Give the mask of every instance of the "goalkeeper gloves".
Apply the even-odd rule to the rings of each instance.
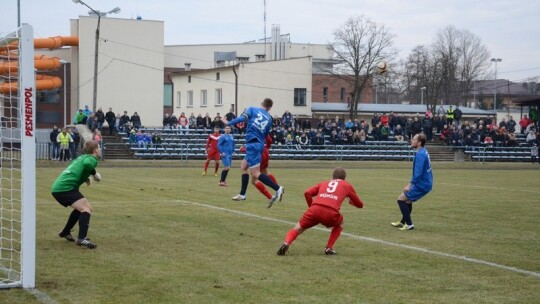
[[[98,182],[101,181],[101,177],[100,173],[96,172],[93,176],[93,179]]]
[[[89,176],[88,179],[86,181],[87,186],[90,186],[92,184],[92,180]]]

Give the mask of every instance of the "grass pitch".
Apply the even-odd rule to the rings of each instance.
[[[130,167],[113,166],[105,162],[98,167],[104,181],[81,189],[94,207],[88,236],[99,245],[95,250],[84,249],[57,237],[71,210],[62,208],[50,195],[50,185],[63,168],[55,166],[38,168],[37,233],[37,288],[39,297],[20,289],[0,290],[0,303],[39,303],[51,300],[61,303],[416,303],[537,303],[540,298],[540,182],[540,169],[529,164],[433,164],[435,182],[434,191],[415,205],[412,215],[417,230],[402,232],[388,225],[401,217],[395,200],[410,177],[412,163],[334,162],[318,163],[274,162],[272,172],[286,189],[284,201],[267,210],[266,200],[252,185],[248,189],[248,201],[236,202],[229,199],[239,191],[239,170],[234,166],[228,177],[229,187],[217,187],[218,177],[200,176],[202,163],[152,163],[146,166]],[[345,202],[342,209],[345,219],[343,234],[335,245],[338,256],[325,256],[323,252],[329,232],[323,229],[311,229],[298,237],[284,257],[275,254],[286,233],[307,209],[302,192],[308,187],[330,177],[334,166],[347,167],[348,179],[356,188],[365,205],[364,209],[356,209]]]

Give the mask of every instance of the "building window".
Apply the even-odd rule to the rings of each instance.
[[[188,83],[191,83],[191,76],[188,76]]]
[[[200,95],[200,106],[202,107],[206,107],[207,105],[207,90],[201,90]]]
[[[324,87],[323,90],[323,101],[326,102],[328,101],[328,87]]]
[[[218,71],[216,74],[216,80],[220,80],[220,74]]]
[[[188,108],[193,107],[193,91],[187,91],[187,106]]]
[[[294,106],[306,106],[306,89],[304,88],[295,88],[294,91]]]
[[[217,106],[221,106],[223,104],[222,97],[222,89],[216,89],[215,92],[215,105]]]
[[[345,99],[345,88],[341,88],[340,91],[340,101],[344,101]]]
[[[177,93],[177,106],[175,107],[180,108],[181,108],[181,93],[179,90]]]
[[[36,93],[36,99],[37,103],[42,103],[53,104],[60,103],[60,92],[57,88],[53,90],[37,92]]]

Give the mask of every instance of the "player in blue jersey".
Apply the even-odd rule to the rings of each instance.
[[[220,179],[219,186],[227,186],[226,181],[227,176],[231,166],[233,153],[235,148],[234,138],[231,132],[231,127],[227,125],[224,129],[224,134],[220,136],[217,144],[218,148],[224,168],[223,168]]]
[[[411,145],[416,151],[413,163],[413,173],[410,182],[404,187],[403,192],[397,197],[397,202],[402,214],[402,219],[397,222],[392,222],[391,225],[398,228],[402,231],[414,229],[414,224],[412,223],[411,216],[413,204],[431,191],[433,186],[433,178],[429,154],[425,148],[426,136],[423,132],[415,135],[411,140]]]
[[[237,118],[228,122],[229,127],[240,122],[247,122],[246,131],[246,154],[244,159],[241,164],[242,177],[241,182],[241,188],[240,193],[231,199],[239,201],[246,199],[246,193],[250,174],[254,185],[258,180],[269,187],[275,190],[276,194],[269,200],[269,207],[277,200],[281,201],[284,192],[284,188],[275,183],[266,175],[260,173],[261,156],[265,145],[265,140],[272,127],[272,118],[268,111],[273,107],[273,101],[269,98],[265,98],[260,107],[249,107]]]

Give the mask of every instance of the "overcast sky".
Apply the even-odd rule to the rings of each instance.
[[[272,23],[280,25],[282,34],[289,33],[292,42],[321,44],[331,42],[333,31],[341,26],[349,16],[363,15],[388,27],[397,36],[393,45],[400,50],[399,57],[405,58],[414,46],[421,44],[428,45],[433,41],[437,31],[451,24],[460,29],[466,29],[481,38],[493,57],[503,59],[498,65],[498,77],[515,81],[524,81],[531,77],[540,77],[540,0],[347,0],[266,0],[266,13],[267,35],[269,37]],[[264,0],[117,0],[83,0],[98,11],[108,11],[117,6],[121,8],[121,14],[111,16],[116,18],[135,18],[140,15],[143,19],[164,21],[166,44],[201,44],[245,42],[264,38]],[[33,25],[36,37],[69,35],[69,19],[77,19],[79,15],[87,15],[87,8],[70,0],[20,0],[21,22]],[[17,0],[1,0],[0,34],[8,33],[17,27]]]

